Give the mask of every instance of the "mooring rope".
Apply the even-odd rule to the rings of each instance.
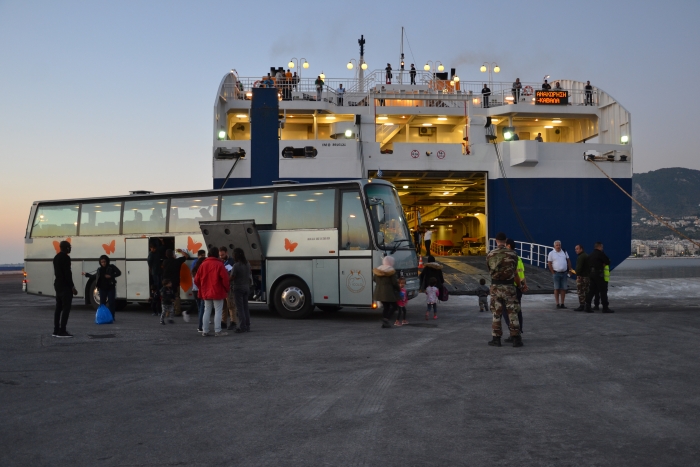
[[[696,246],[700,248],[700,244],[695,241],[686,235],[682,233],[676,229],[663,219],[652,212],[631,195],[623,188],[612,178],[591,158],[586,160],[595,165],[598,170],[602,173],[616,186],[626,195],[634,202],[658,221],[668,228],[682,237],[686,239]]]

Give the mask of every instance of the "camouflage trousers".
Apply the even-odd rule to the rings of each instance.
[[[588,293],[590,286],[590,278],[586,277],[582,277],[578,276],[577,279],[577,292],[580,306],[585,306],[586,300],[586,296]]]
[[[510,324],[510,335],[515,336],[519,335],[520,325],[518,317],[518,313],[520,310],[520,305],[517,299],[516,287],[513,285],[508,285],[492,284],[490,287],[490,308],[493,315],[492,328],[492,335],[498,337],[502,336],[501,319],[504,308],[508,315]]]

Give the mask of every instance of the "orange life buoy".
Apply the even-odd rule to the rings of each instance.
[[[534,92],[534,90],[532,86],[528,85],[523,88],[523,95],[526,96],[531,96]]]

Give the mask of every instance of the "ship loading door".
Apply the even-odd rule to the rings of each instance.
[[[432,230],[431,249],[430,254],[437,256],[485,255],[487,240],[487,215],[486,205],[487,173],[470,171],[400,171],[382,170],[382,179],[394,183],[400,198],[408,225],[412,232],[417,229],[423,232],[427,229]],[[369,171],[370,178],[376,177],[376,171]],[[428,255],[427,251],[423,248],[421,254]]]
[[[341,198],[339,264],[339,276],[340,304],[345,305],[362,305],[367,306],[371,304],[373,287],[372,280],[372,253],[368,227],[359,191],[341,191]]]

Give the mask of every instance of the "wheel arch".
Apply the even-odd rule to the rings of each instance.
[[[283,281],[287,279],[292,278],[297,279],[301,281],[306,285],[310,292],[309,297],[312,306],[315,306],[315,303],[313,299],[313,291],[312,284],[309,284],[304,278],[297,274],[289,273],[285,273],[275,278],[269,288],[268,295],[268,301],[272,300],[274,293],[275,288]]]

